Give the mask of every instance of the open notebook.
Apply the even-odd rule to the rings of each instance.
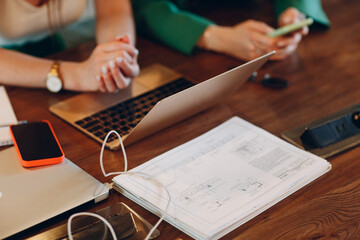
[[[131,170],[130,172],[141,172],[153,176],[165,186],[170,193],[171,199],[168,213],[165,218],[166,221],[196,239],[218,239],[272,206],[325,173],[331,169],[331,165],[324,159],[296,147],[238,117],[234,117],[224,123],[204,134],[149,161]],[[161,216],[161,210],[165,209],[168,197],[165,190],[161,188],[158,184],[135,175],[119,175],[113,179],[117,190],[140,205],[156,214]]]
[[[17,120],[9,99],[4,86],[0,86],[0,146],[2,146],[11,145],[12,143],[9,127],[10,124],[16,124]]]

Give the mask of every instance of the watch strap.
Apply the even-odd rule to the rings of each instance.
[[[55,60],[51,66],[50,70],[48,74],[48,76],[56,76],[60,78],[60,80],[61,80],[59,68],[60,68],[60,62],[61,61],[57,60],[56,61]]]

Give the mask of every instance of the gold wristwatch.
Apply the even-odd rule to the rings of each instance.
[[[55,61],[52,65],[50,70],[47,76],[46,81],[46,86],[49,91],[56,93],[60,91],[61,91],[62,87],[63,87],[63,83],[61,79],[59,68],[60,68],[60,63],[59,61]]]

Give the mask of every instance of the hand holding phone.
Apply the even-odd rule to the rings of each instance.
[[[49,122],[45,120],[44,121],[17,125],[10,125],[10,131],[12,136],[13,142],[19,156],[21,162],[24,167],[31,167],[40,166],[59,163],[63,161],[65,157],[63,151],[55,134]]]
[[[280,36],[285,35],[292,32],[300,29],[306,26],[310,26],[313,22],[313,20],[312,18],[308,18],[304,20],[299,22],[286,25],[282,27],[276,29],[268,34],[268,36],[272,37],[276,37]]]

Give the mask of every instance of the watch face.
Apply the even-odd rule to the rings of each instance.
[[[46,85],[49,91],[54,92],[59,92],[62,88],[62,83],[60,79],[58,77],[54,76],[50,76],[47,78]]]

